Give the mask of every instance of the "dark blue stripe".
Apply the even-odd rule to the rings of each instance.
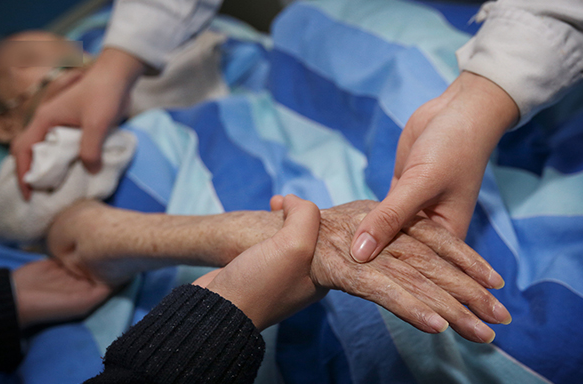
[[[461,31],[473,35],[478,31],[481,26],[481,23],[474,22],[470,23],[469,21],[478,13],[481,4],[465,4],[453,3],[450,1],[416,1],[434,9],[441,13],[452,26]]]
[[[561,285],[548,282],[537,284],[522,292],[518,288],[516,282],[517,268],[516,259],[492,227],[483,209],[478,205],[472,220],[466,241],[479,253],[484,256],[506,281],[506,286],[501,290],[492,292],[508,309],[513,317],[513,321],[509,326],[499,325],[491,326],[497,334],[494,343],[519,361],[557,384],[567,384],[579,382],[583,374],[583,328],[580,323],[583,316],[583,299]]]
[[[192,128],[197,133],[199,140],[199,152],[202,160],[213,176],[213,184],[216,192],[226,211],[243,210],[269,210],[269,201],[273,192],[271,177],[266,172],[261,161],[255,157],[251,156],[230,140],[220,119],[219,106],[214,102],[210,102],[188,109],[171,111],[170,113],[174,120]]]
[[[271,93],[276,101],[306,117],[325,126],[341,131],[350,142],[363,153],[365,149],[365,138],[370,126],[377,101],[371,97],[357,96],[341,89],[334,83],[305,68],[302,64],[293,57],[274,49],[270,54],[272,66],[269,85]]]
[[[161,269],[147,272],[142,274],[142,285],[135,303],[135,307],[132,320],[132,325],[138,322],[155,306],[167,295],[168,295],[175,286],[174,280],[177,273],[177,267],[168,267]]]
[[[325,310],[321,303],[316,303],[280,323],[277,342],[276,357],[279,368],[286,384],[352,384],[348,362],[341,345],[327,322]]]
[[[527,170],[540,176],[545,167],[552,167],[560,172],[569,174],[583,171],[583,112],[577,114],[563,123],[555,124],[555,119],[551,112],[549,117],[547,112],[543,112],[526,125],[517,130],[508,133],[504,135],[498,146],[498,164]]]
[[[115,207],[144,212],[165,212],[166,207],[158,201],[153,198],[126,176],[124,176],[121,180],[115,193],[110,198],[105,201],[106,203]]]
[[[100,373],[103,369],[102,360],[94,338],[90,331],[81,323],[71,323],[50,327],[29,339],[29,349],[24,360],[18,369],[18,373],[23,383],[30,384],[79,384]]]

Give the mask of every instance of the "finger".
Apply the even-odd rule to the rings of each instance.
[[[449,325],[447,321],[435,311],[426,304],[416,298],[393,279],[386,274],[378,271],[368,265],[360,265],[358,271],[353,271],[349,287],[342,288],[347,292],[373,302],[383,307],[405,321],[422,331],[435,334],[445,331]]]
[[[281,195],[274,195],[270,200],[270,207],[271,211],[278,211],[283,209],[283,205],[284,197]]]
[[[212,271],[200,277],[191,284],[193,285],[197,285],[206,288],[211,281],[221,272],[223,268],[219,268]]]
[[[320,227],[320,211],[316,205],[309,201],[301,199],[294,195],[287,195],[283,200],[283,228],[272,237],[278,244],[282,244],[285,249],[292,249],[295,251],[305,251],[306,254],[312,255],[318,239],[318,234]]]
[[[355,233],[351,246],[351,255],[356,262],[367,262],[373,259],[381,252],[401,229],[403,225],[419,212],[430,198],[429,189],[422,185],[415,187],[410,183],[404,182],[401,180],[380,204],[379,204],[363,219]]]
[[[487,288],[494,288],[499,289],[504,286],[504,281],[500,275],[493,269],[491,265],[476,252],[464,242],[441,226],[430,220],[419,217],[416,217],[402,229],[405,233],[425,244],[441,257],[457,266],[467,274]]]
[[[474,342],[487,343],[491,342],[495,338],[495,333],[474,314],[471,312],[452,296],[437,285],[429,280],[413,267],[403,262],[388,255],[383,255],[374,260],[371,266],[378,269],[378,271],[390,277],[396,284],[400,286],[418,300],[426,305],[449,323],[452,328],[463,337]]]
[[[83,132],[81,140],[79,156],[85,167],[90,173],[97,173],[101,168],[101,157],[103,144],[109,128],[108,123],[101,123],[98,125],[83,127]]]
[[[24,176],[29,170],[31,165],[32,157],[32,151],[27,149],[23,149],[14,154],[16,165],[16,169],[18,180],[18,184],[23,197],[25,201],[29,200],[31,196],[31,188],[24,180]]]
[[[428,247],[411,237],[404,235],[398,237],[391,245],[389,253],[395,258],[408,264],[428,279],[437,285],[461,303],[465,305],[482,320],[492,323],[498,323],[509,324],[512,319],[508,311],[497,299],[480,284],[456,267],[441,258]]]
[[[42,122],[33,122],[23,133],[14,140],[11,146],[11,152],[15,159],[17,176],[20,189],[25,200],[29,200],[31,191],[30,186],[24,182],[24,176],[30,169],[32,161],[32,146],[37,143],[43,141],[46,134],[50,127],[51,126]]]

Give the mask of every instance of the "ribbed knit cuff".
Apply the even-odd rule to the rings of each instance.
[[[130,369],[156,383],[252,383],[256,375],[264,354],[265,344],[259,332],[248,317],[230,302],[215,293],[198,286],[185,285],[177,288],[137,324],[108,348],[104,361],[106,371],[114,367]]]
[[[0,269],[0,370],[4,372],[9,372],[15,369],[22,359],[20,339],[20,331],[18,323],[18,318],[16,306],[14,300],[10,276],[10,271],[7,269]]]

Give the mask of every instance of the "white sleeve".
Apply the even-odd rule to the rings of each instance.
[[[167,62],[169,54],[176,48],[190,38],[197,34],[208,25],[220,6],[222,0],[116,0],[113,12],[104,42],[104,46],[119,48],[139,58],[155,68],[162,69]]]
[[[535,113],[555,102],[573,85],[583,76],[583,0],[499,0],[485,3],[476,17],[477,21],[484,23],[476,35],[456,53],[460,69],[478,74],[491,80],[507,92],[518,105],[521,115],[519,126],[530,120]]]

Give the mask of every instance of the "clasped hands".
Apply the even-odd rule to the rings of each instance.
[[[482,320],[491,323],[508,323],[512,319],[504,307],[486,288],[500,288],[505,283],[488,263],[462,241],[430,220],[418,217],[408,224],[377,258],[366,264],[356,263],[349,254],[351,238],[363,217],[380,203],[372,201],[357,201],[320,211],[311,203],[291,195],[286,197],[277,196],[272,199],[272,212],[256,211],[235,212],[209,216],[177,216],[144,214],[111,208],[97,202],[83,202],[68,209],[54,223],[49,234],[48,242],[51,253],[72,271],[91,275],[98,280],[119,283],[130,278],[137,272],[156,266],[178,264],[227,266],[206,279],[204,285],[230,300],[247,314],[260,329],[280,321],[305,306],[324,297],[329,289],[338,289],[377,303],[420,330],[436,334],[450,326],[463,337],[476,342],[490,342],[495,334]],[[132,231],[145,235],[140,241]]]

